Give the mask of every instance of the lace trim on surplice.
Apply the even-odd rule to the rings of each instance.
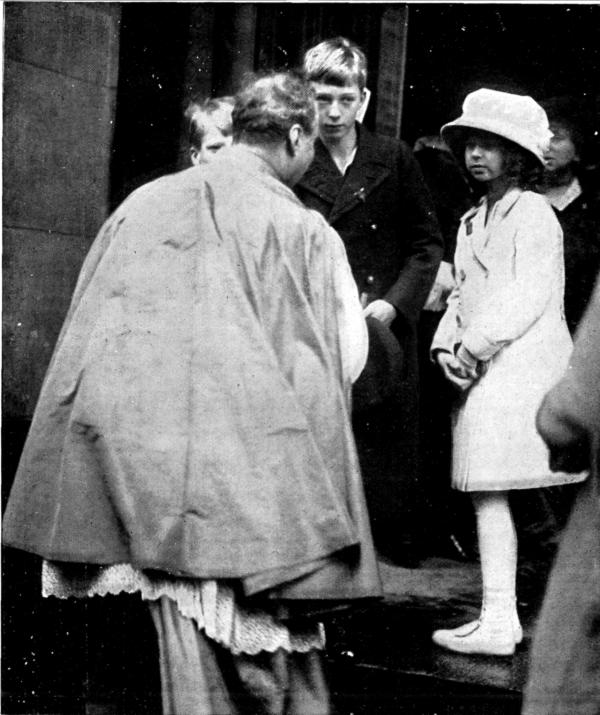
[[[190,579],[150,575],[126,563],[108,566],[75,565],[44,561],[42,571],[42,593],[43,597],[54,596],[61,599],[139,593],[143,600],[156,600],[165,596],[175,602],[181,615],[194,620],[198,627],[210,638],[218,642],[235,654],[242,653],[254,655],[262,651],[273,652],[280,648],[288,652],[306,652],[312,649],[323,649],[325,645],[324,625],[314,622],[302,628],[291,628],[275,618],[272,614],[259,608],[248,608],[237,603],[233,588],[226,583],[216,580]]]

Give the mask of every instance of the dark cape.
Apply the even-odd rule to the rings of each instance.
[[[343,375],[338,323],[340,299],[332,273],[347,261],[341,240],[318,214],[307,211],[260,157],[237,146],[207,167],[198,167],[157,180],[133,193],[106,222],[86,259],[41,392],[4,518],[4,543],[52,560],[95,564],[130,563],[139,569],[155,569],[186,577],[240,580],[247,595],[272,588],[281,597],[347,599],[380,595],[380,587],[349,418],[349,383]]]

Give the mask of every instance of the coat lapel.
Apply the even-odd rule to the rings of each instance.
[[[487,203],[484,197],[477,207],[470,210],[463,218],[463,222],[465,227],[465,231],[470,243],[472,252],[474,257],[487,272],[488,268],[485,250],[488,240],[488,226],[485,225],[485,218],[487,207]]]
[[[360,203],[367,201],[369,196],[376,187],[390,175],[393,166],[388,147],[382,148],[374,135],[367,130],[361,125],[357,125],[358,139],[358,147],[354,161],[347,171],[342,187],[335,200],[330,217],[330,223],[334,223],[340,216],[356,207]]]
[[[493,255],[499,247],[490,242],[491,235],[499,221],[503,220],[511,211],[522,193],[520,189],[512,188],[504,195],[493,208],[486,224],[487,199],[483,200],[472,215],[470,211],[464,218],[467,235],[469,235],[469,225],[472,231],[471,244],[473,253],[478,262],[487,270],[494,259]]]
[[[392,167],[388,148],[381,147],[374,136],[361,125],[357,125],[358,137],[358,147],[354,161],[347,171],[345,176],[341,175],[329,153],[319,138],[315,145],[315,157],[311,165],[299,183],[300,187],[316,195],[331,206],[327,219],[331,225],[342,215],[366,200],[371,192],[390,174]]]
[[[323,201],[327,203],[331,208],[335,202],[344,178],[340,173],[327,150],[321,140],[317,139],[315,143],[315,155],[312,163],[307,171],[299,182],[298,186],[303,189],[317,196]]]

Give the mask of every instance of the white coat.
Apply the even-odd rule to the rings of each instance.
[[[439,349],[453,352],[459,343],[481,362],[482,376],[468,391],[459,397],[453,416],[452,485],[461,491],[490,491],[548,486],[583,480],[586,476],[551,472],[548,465],[548,450],[535,428],[535,415],[544,395],[558,380],[565,370],[572,347],[563,309],[564,273],[562,230],[553,212],[543,197],[535,193],[514,188],[509,190],[492,208],[486,222],[487,199],[464,215],[459,228],[455,261],[456,285],[449,298],[447,308],[432,342],[432,352]]]

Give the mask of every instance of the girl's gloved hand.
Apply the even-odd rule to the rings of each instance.
[[[439,351],[435,357],[442,370],[446,378],[460,390],[465,391],[471,387],[476,378],[469,374],[467,370],[462,364],[458,358],[451,353],[446,351]]]
[[[476,380],[481,376],[479,361],[466,349],[461,342],[456,351],[456,357],[462,367],[465,374],[475,380]]]

